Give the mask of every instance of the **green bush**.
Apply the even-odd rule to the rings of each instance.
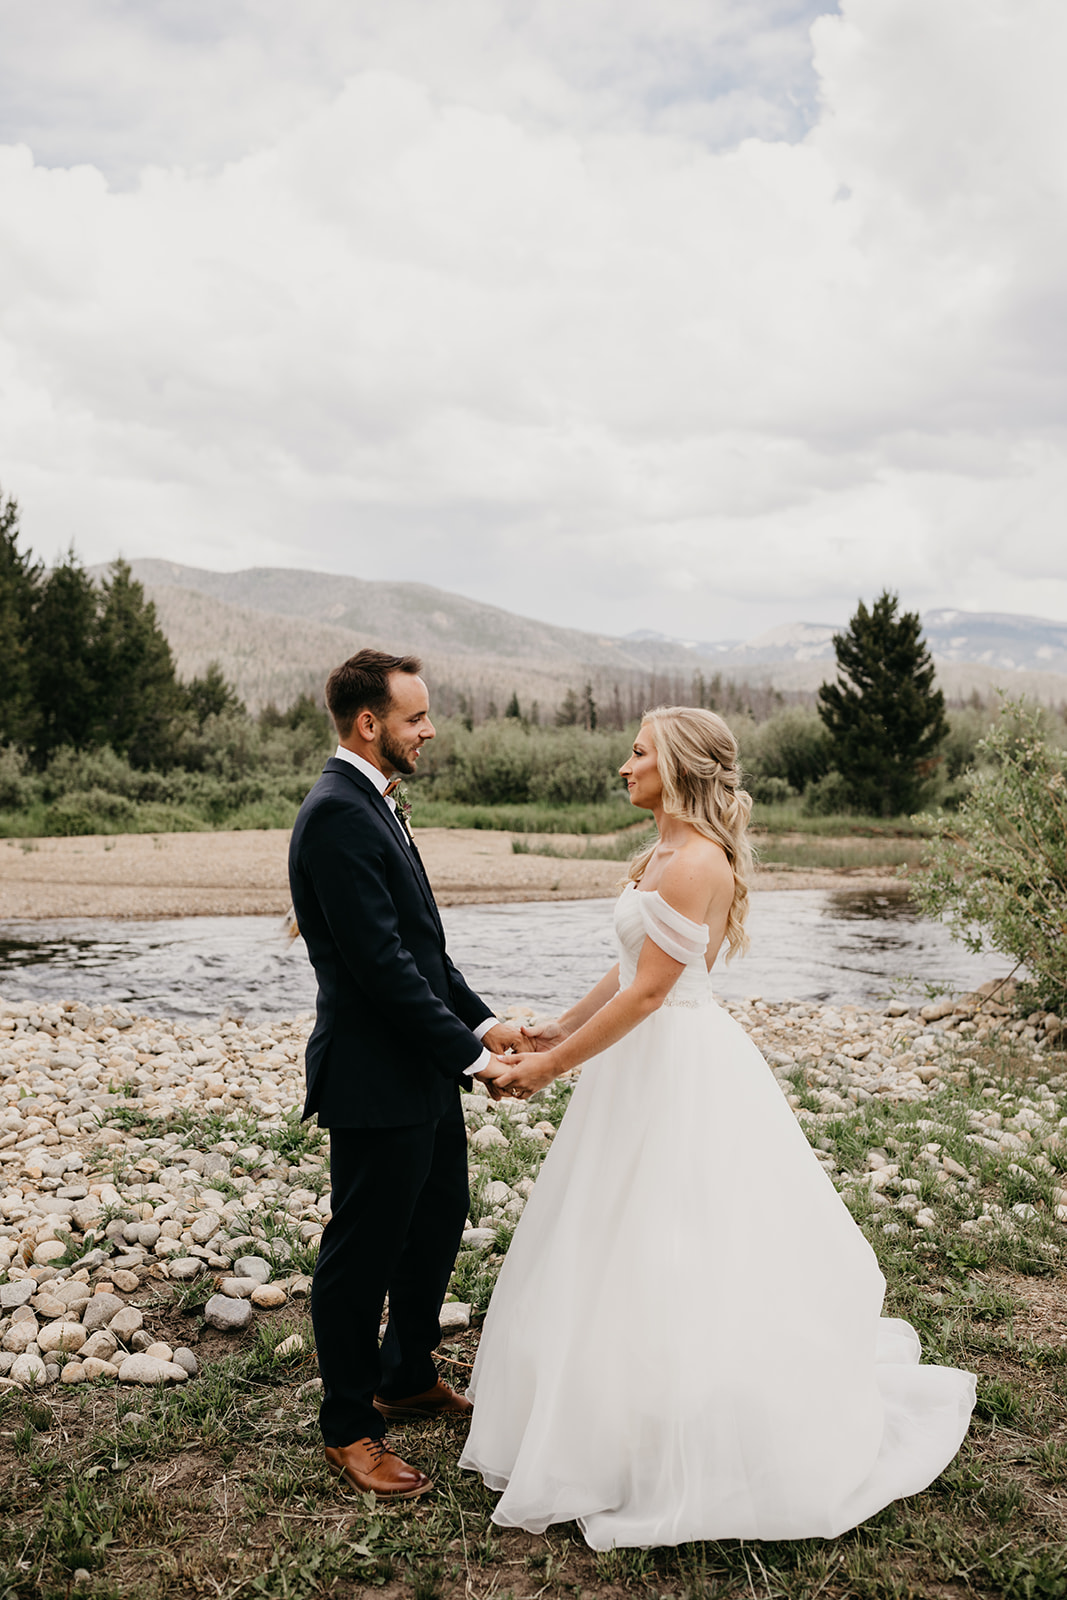
[[[1042,738],[1042,713],[1022,702],[1006,703],[1001,720],[978,745],[979,754],[989,763],[977,772],[955,818],[922,818],[935,834],[912,890],[924,912],[947,917],[953,936],[977,951],[987,943],[1029,969],[1029,997],[1059,1012],[1067,1003],[1067,755]]]
[[[744,781],[746,789],[756,803],[773,805],[785,803],[797,797],[797,792],[786,779],[778,776],[763,776],[759,774],[746,773]]]
[[[34,785],[28,771],[28,760],[24,753],[13,745],[7,744],[0,747],[0,810],[19,810],[30,804],[34,795]]]
[[[101,788],[94,788],[83,791],[74,791],[53,802],[45,811],[45,822],[50,835],[71,836],[130,830],[136,817],[136,807],[133,802],[123,796],[111,793]]]
[[[522,725],[511,719],[492,721],[468,730],[461,720],[442,722],[436,739],[424,749],[419,762],[418,799],[474,805],[495,805],[599,803],[621,784],[616,771],[625,760],[630,745],[625,733],[589,732],[577,727],[542,728]]]
[[[850,804],[851,790],[850,785],[836,769],[832,769],[822,777],[806,786],[803,797],[803,811],[810,816],[826,816],[846,814],[852,809]]]
[[[815,709],[797,706],[780,711],[761,723],[737,720],[733,725],[740,744],[742,765],[746,776],[746,788],[757,798],[755,786],[760,780],[775,779],[783,780],[793,793],[802,793],[807,785],[822,778],[830,769],[830,737]],[[786,793],[779,798],[790,798]]]

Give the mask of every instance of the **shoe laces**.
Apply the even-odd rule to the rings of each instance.
[[[373,1459],[375,1468],[379,1465],[383,1456],[391,1453],[387,1437],[383,1435],[382,1437],[368,1439],[366,1446],[367,1452]]]

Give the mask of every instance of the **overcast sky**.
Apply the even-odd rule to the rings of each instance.
[[[1067,341],[1067,119],[1063,89],[1067,7],[1054,0],[750,0],[102,0],[0,1],[0,484],[20,500],[26,537],[48,559],[72,540],[85,561],[151,555],[219,569],[278,564],[432,583],[534,616],[611,633],[645,627],[698,639],[748,637],[783,620],[839,621],[887,584],[910,606],[1020,611],[1067,620],[1065,345]]]

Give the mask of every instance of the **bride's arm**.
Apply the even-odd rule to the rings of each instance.
[[[534,1042],[534,1048],[543,1052],[558,1043],[562,1038],[570,1036],[619,992],[619,967],[617,962],[600,981],[580,1000],[557,1019],[550,1020],[528,1027],[524,1026],[521,1032]]]
[[[634,981],[600,1006],[576,1030],[548,1051],[524,1055],[521,1063],[509,1064],[495,1084],[506,1093],[511,1084],[531,1093],[616,1043],[661,1005],[686,965],[670,956],[647,936],[640,953]],[[712,845],[711,854],[703,850],[672,863],[662,880],[661,897],[693,922],[707,920],[721,943],[733,894],[733,875],[719,849]]]

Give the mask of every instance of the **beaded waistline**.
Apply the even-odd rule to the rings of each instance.
[[[669,993],[662,1003],[662,1007],[677,1007],[691,1009],[697,1009],[702,1008],[713,1003],[713,997],[709,994],[699,999],[689,999],[678,997]]]

